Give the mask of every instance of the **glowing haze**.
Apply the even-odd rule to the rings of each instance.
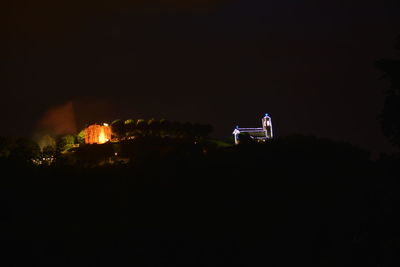
[[[69,134],[76,134],[76,125],[73,105],[74,104],[70,101],[66,103],[59,106],[55,106],[47,111],[39,122],[38,125],[39,132],[48,134],[54,136]]]

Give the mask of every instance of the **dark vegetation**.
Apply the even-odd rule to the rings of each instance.
[[[382,59],[374,63],[378,69],[382,71],[383,77],[390,82],[390,86],[384,90],[384,94],[385,92],[384,106],[383,110],[379,117],[381,124],[383,132],[392,144],[400,149],[400,80],[400,58],[398,57],[396,58],[390,58]],[[399,36],[396,43],[395,47],[400,53],[400,36]]]
[[[398,160],[393,156],[371,161],[368,153],[349,144],[307,136],[292,136],[263,144],[245,143],[239,146],[221,147],[212,141],[196,143],[183,139],[142,138],[135,141],[127,140],[118,144],[121,150],[133,151],[129,164],[99,165],[72,164],[68,161],[58,161],[50,166],[34,166],[23,161],[3,157],[1,161],[2,176],[0,189],[2,207],[1,226],[1,238],[6,247],[2,251],[2,261],[12,266],[169,266],[177,264],[200,266],[234,265],[247,266],[269,265],[280,266],[303,264],[319,266],[394,266],[397,262],[398,221],[397,217],[398,199]],[[113,144],[87,146],[87,153],[106,153]]]
[[[135,120],[133,119],[123,120],[119,119],[112,122],[111,125],[112,131],[115,137],[121,140],[127,139],[132,136],[147,137],[145,136],[160,137],[183,138],[199,138],[208,136],[213,130],[212,126],[208,124],[195,124],[188,122],[183,123],[174,121],[169,121],[164,119],[158,120],[153,118],[149,120],[139,119]]]

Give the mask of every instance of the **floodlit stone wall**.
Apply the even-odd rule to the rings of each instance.
[[[110,126],[103,125],[99,125],[95,124],[96,125],[91,125],[85,129],[85,143],[88,144],[102,144],[107,142],[111,140],[111,130]]]

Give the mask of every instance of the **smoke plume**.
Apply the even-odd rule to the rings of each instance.
[[[52,108],[47,111],[39,122],[38,126],[39,132],[51,135],[51,136],[55,136],[69,134],[76,134],[76,126],[74,110],[73,105],[71,101],[59,106],[57,106]]]

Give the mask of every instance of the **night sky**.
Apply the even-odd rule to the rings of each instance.
[[[213,136],[220,138],[229,137],[236,124],[245,127],[260,127],[262,115],[267,112],[272,116],[276,136],[285,136],[296,133],[313,135],[351,142],[374,152],[386,151],[390,148],[381,132],[377,117],[383,106],[383,91],[388,83],[379,79],[382,75],[373,65],[374,61],[397,55],[394,49],[395,39],[400,33],[400,1],[336,1],[287,0],[279,1],[257,0],[218,1],[204,0],[143,0],[63,1],[25,0],[0,3],[0,102],[1,135],[33,136],[48,115],[59,107],[73,107],[78,131],[87,123],[133,118],[155,118],[213,124],[215,130]]]

